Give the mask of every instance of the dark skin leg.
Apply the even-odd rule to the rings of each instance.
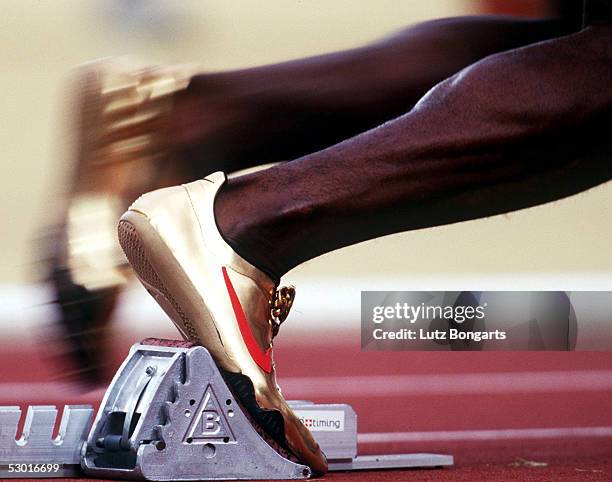
[[[612,127],[612,26],[596,26],[574,34],[488,57],[437,85],[407,113],[376,128],[324,150],[266,170],[230,180],[219,196],[214,210],[222,233],[238,253],[276,278],[302,262],[338,248],[383,235],[482,217],[558,199],[610,179],[610,138]]]
[[[175,114],[169,120],[168,130],[179,158],[197,166],[202,175],[218,169],[230,171],[263,163],[292,159],[327,147],[405,113],[434,85],[485,56],[565,34],[573,27],[556,20],[522,20],[500,17],[459,17],[432,21],[413,26],[379,42],[352,50],[239,71],[199,75],[192,80],[188,89],[177,100]]]

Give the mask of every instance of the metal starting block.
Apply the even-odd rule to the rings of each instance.
[[[265,442],[248,420],[229,390],[207,350],[203,347],[179,348],[164,346],[135,345],[114,378],[104,397],[83,451],[82,466],[85,474],[108,478],[135,478],[151,480],[302,479],[310,477],[310,470],[307,466],[295,463],[283,457]]]
[[[148,339],[145,344],[135,344],[107,389],[89,434],[85,440],[93,410],[88,406],[66,406],[57,439],[50,440],[57,412],[53,407],[29,407],[22,439],[14,440],[21,411],[16,407],[0,407],[0,477],[11,477],[6,469],[9,463],[20,464],[21,469],[28,461],[47,464],[53,460],[69,469],[79,462],[84,473],[95,477],[175,481],[188,480],[304,479],[311,477],[311,468],[286,458],[269,445],[253,426],[230,391],[208,351],[200,346],[181,346],[180,342],[171,342],[172,347]],[[452,455],[418,454],[357,456],[357,417],[351,406],[344,404],[317,404],[307,401],[289,401],[290,406],[309,429],[327,456],[330,470],[345,470],[448,466],[453,464]],[[75,475],[69,471],[36,473],[30,470],[21,470],[15,477],[53,477]]]

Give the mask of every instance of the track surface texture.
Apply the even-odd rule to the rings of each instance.
[[[328,333],[324,345],[315,339],[280,339],[275,350],[280,384],[287,399],[305,399],[317,402],[343,402],[352,404],[359,416],[359,453],[367,454],[430,452],[455,455],[455,467],[441,469],[340,473],[331,473],[320,480],[466,480],[612,480],[612,353],[604,352],[526,352],[504,353],[397,352],[377,353],[360,351],[358,332]],[[60,407],[67,403],[99,403],[105,387],[86,391],[58,379],[62,365],[43,346],[31,341],[22,346],[0,340],[0,405],[54,404]],[[113,372],[137,338],[115,333],[107,372]]]

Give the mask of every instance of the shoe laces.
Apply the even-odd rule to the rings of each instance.
[[[272,326],[272,338],[275,338],[279,331],[281,325],[286,319],[293,304],[295,297],[295,287],[290,285],[291,286],[285,286],[274,289],[269,302],[270,310],[270,322]]]

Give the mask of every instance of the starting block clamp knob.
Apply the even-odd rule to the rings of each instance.
[[[207,350],[201,346],[189,347],[159,346],[138,344],[133,346],[107,390],[82,452],[81,467],[86,474],[98,477],[154,480],[307,479],[312,473],[307,466],[286,459],[273,449],[254,429],[231,393]]]

